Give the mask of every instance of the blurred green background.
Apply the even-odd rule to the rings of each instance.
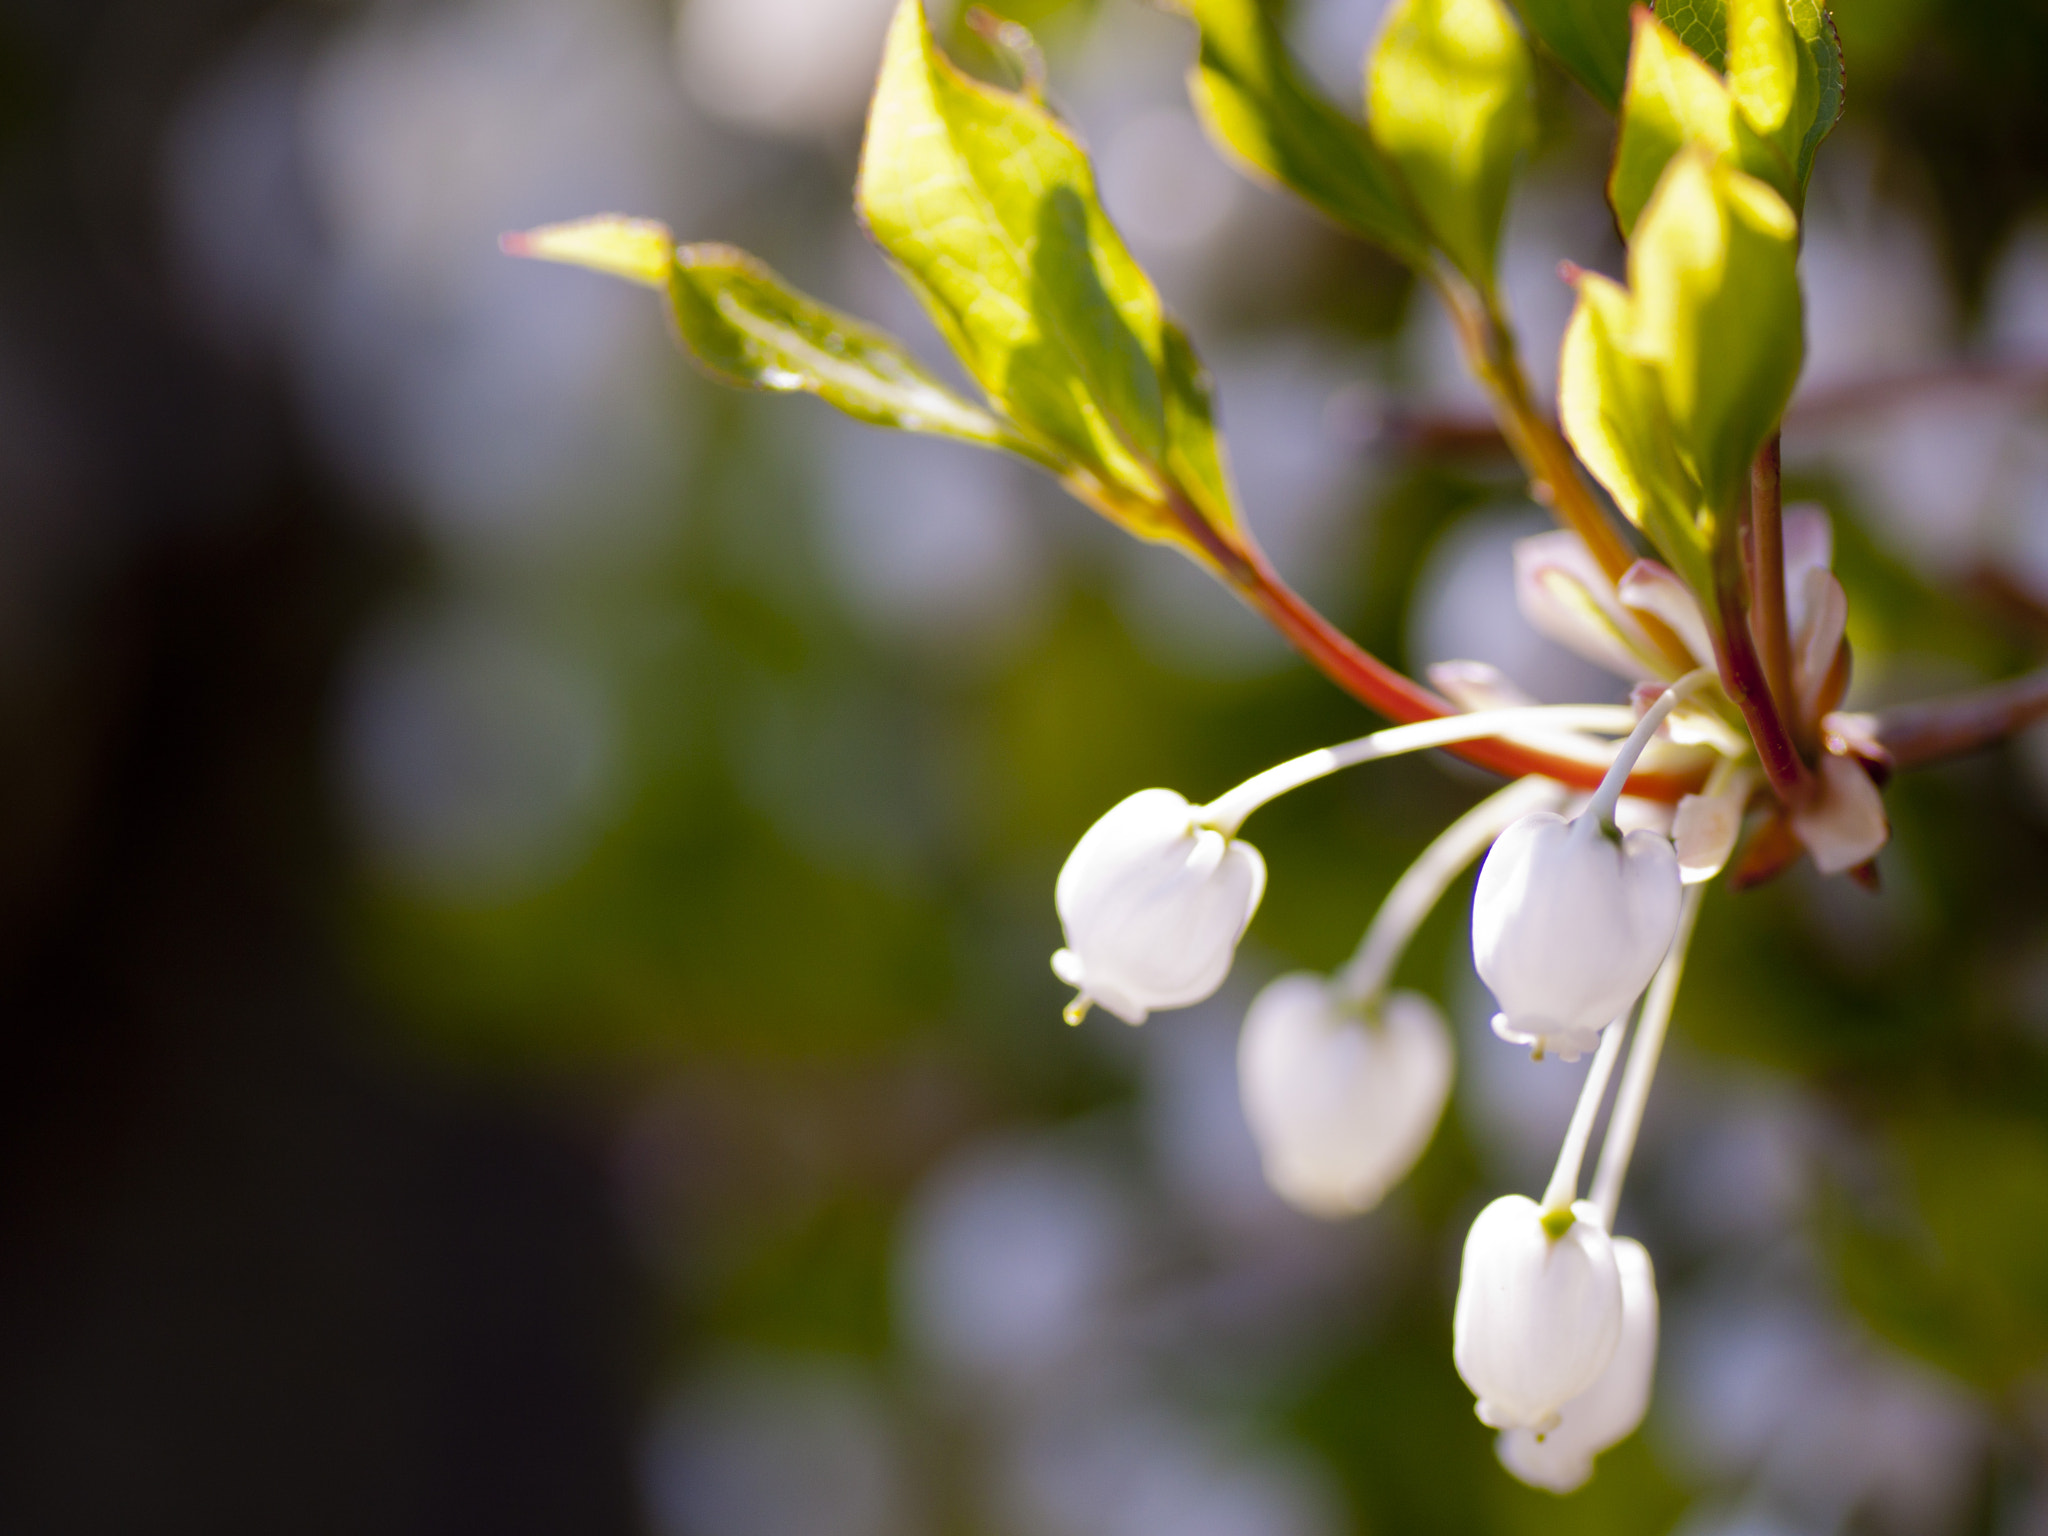
[[[646,294],[496,255],[499,231],[615,208],[754,249],[799,285],[938,348],[851,216],[849,187],[887,0],[11,0],[0,12],[0,849],[0,1509],[20,1532],[650,1532],[660,1536],[1348,1536],[1348,1532],[2043,1533],[2048,1509],[2048,735],[1899,781],[1880,897],[1801,871],[1758,893],[1711,895],[1622,1222],[1657,1258],[1665,1332],[1651,1421],[1570,1500],[1525,1490],[1499,1471],[1448,1356],[1458,1244],[1485,1199],[1541,1181],[1580,1069],[1530,1061],[1488,1037],[1457,890],[1404,965],[1460,1030],[1455,1104],[1419,1170],[1376,1214],[1328,1227],[1267,1195],[1234,1098],[1234,1030],[1260,980],[1342,959],[1393,878],[1485,780],[1437,760],[1374,765],[1277,803],[1251,826],[1273,878],[1231,984],[1216,1001],[1145,1025],[1060,1025],[1052,878],[1080,831],[1123,794],[1159,783],[1198,797],[1371,722],[1176,555],[1130,542],[1018,466],[851,426],[811,402],[727,395],[689,373]],[[2035,0],[1841,0],[1850,107],[1815,176],[1806,241],[1809,378],[1785,431],[1789,490],[1833,513],[1864,708],[1932,694],[2037,664],[2048,628],[2048,17]],[[1187,112],[1188,25],[1134,0],[1034,0],[1056,98],[1095,151],[1106,203],[1212,365],[1250,524],[1289,580],[1390,660],[1489,659],[1547,698],[1614,697],[1620,686],[1530,633],[1512,610],[1509,545],[1544,524],[1508,463],[1461,430],[1484,405],[1407,274],[1223,166]],[[1546,388],[1569,300],[1555,263],[1619,264],[1600,189],[1612,125],[1546,70],[1542,143],[1510,218],[1505,287]],[[1285,19],[1303,62],[1348,104],[1378,0],[1296,0]]]

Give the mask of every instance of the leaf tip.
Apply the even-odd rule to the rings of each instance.
[[[660,222],[617,215],[604,215],[501,234],[499,249],[509,256],[580,266],[656,289],[664,288],[674,248],[670,230]]]

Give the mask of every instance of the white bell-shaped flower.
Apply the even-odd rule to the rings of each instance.
[[[1173,790],[1151,789],[1132,795],[1111,809],[1083,835],[1058,876],[1055,899],[1067,946],[1053,956],[1053,969],[1079,993],[1067,1014],[1074,1021],[1095,1002],[1130,1024],[1142,1023],[1151,1010],[1188,1006],[1209,997],[1228,975],[1234,951],[1262,896],[1266,875],[1263,859],[1251,844],[1199,824],[1195,808]]]
[[[1682,892],[1679,868],[1670,839],[1648,829],[1614,835],[1590,812],[1570,821],[1550,812],[1537,812],[1510,826],[1491,848],[1477,881],[1472,921],[1475,966],[1501,1007],[1492,1024],[1502,1038],[1571,1060],[1596,1046],[1600,1030],[1627,1011],[1661,963],[1676,929]]]
[[[1419,1158],[1441,1117],[1452,1079],[1453,1051],[1449,1029],[1433,1003],[1418,994],[1400,991],[1385,997],[1369,1022],[1350,1009],[1321,976],[1298,972],[1280,977],[1262,990],[1249,1009],[1239,1043],[1239,1089],[1269,1184],[1288,1202],[1312,1215],[1335,1219],[1372,1209]]]
[[[1643,1421],[1651,1396],[1659,1334],[1659,1309],[1652,1264],[1646,1250],[1632,1238],[1618,1238],[1611,1243],[1621,1285],[1621,1330],[1612,1360],[1591,1387],[1562,1407],[1557,1425],[1543,1435],[1525,1427],[1507,1430],[1498,1437],[1495,1450],[1502,1464],[1522,1482],[1560,1494],[1572,1492],[1592,1477],[1594,1458],[1629,1437]]]
[[[1598,1207],[1583,1201],[1549,1218],[1534,1200],[1516,1194],[1495,1199],[1477,1218],[1466,1240],[1454,1317],[1454,1360],[1459,1374],[1475,1394],[1477,1416],[1490,1427],[1547,1433],[1558,1425],[1562,1408],[1595,1385],[1616,1353],[1622,1326],[1622,1288],[1617,1262]]]

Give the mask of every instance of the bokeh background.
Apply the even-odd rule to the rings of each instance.
[[[1397,871],[1483,783],[1441,761],[1369,767],[1260,813],[1272,889],[1224,995],[1146,1026],[1060,1026],[1051,881],[1077,835],[1116,798],[1156,783],[1199,796],[1369,722],[1174,554],[1133,544],[1015,465],[851,426],[814,403],[723,394],[689,372],[645,293],[497,255],[500,230],[613,209],[748,246],[828,300],[933,342],[850,214],[849,191],[883,0],[6,0],[0,32],[0,1526],[20,1533],[646,1533],[650,1536],[1314,1536],[1683,1531],[1688,1536],[2048,1531],[2048,735],[1898,783],[1881,897],[1799,873],[1752,895],[1713,893],[1622,1220],[1657,1256],[1666,1330],[1652,1418],[1572,1500],[1526,1491],[1498,1471],[1447,1350],[1459,1241],[1484,1199],[1541,1182],[1578,1076],[1491,1041],[1453,896],[1404,967],[1458,1022],[1455,1104],[1418,1172],[1369,1218],[1326,1226],[1268,1195],[1234,1097],[1234,1032],[1259,980],[1343,957]],[[2034,0],[1839,0],[1850,109],[1819,163],[1806,238],[1809,381],[1785,436],[1792,489],[1835,513],[1864,705],[1920,696],[2034,665],[2048,642],[2048,16]],[[1107,204],[1212,363],[1250,523],[1285,573],[1382,655],[1494,660],[1545,697],[1611,696],[1617,685],[1534,637],[1512,612],[1508,545],[1544,522],[1483,434],[1445,325],[1403,272],[1226,169],[1186,109],[1187,24],[1132,0],[1013,0],[1048,45],[1056,98],[1095,148]],[[1555,262],[1616,268],[1599,182],[1611,127],[1555,74],[1543,77],[1544,139],[1512,214],[1506,287],[1546,380],[1569,301]],[[1313,73],[1349,102],[1379,0],[1295,0],[1287,26]]]

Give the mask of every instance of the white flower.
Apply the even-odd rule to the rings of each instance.
[[[1072,1021],[1095,1002],[1130,1024],[1142,1023],[1151,1010],[1191,1005],[1212,995],[1228,974],[1236,946],[1263,894],[1266,872],[1262,858],[1252,845],[1197,823],[1195,808],[1176,792],[1156,788],[1129,796],[1097,821],[1079,842],[1058,875],[1055,898],[1067,945],[1052,958],[1056,974],[1080,993],[1067,1012]]]
[[[1422,1154],[1442,1113],[1452,1079],[1453,1055],[1450,1032],[1433,1003],[1416,993],[1396,992],[1385,998],[1371,1023],[1349,1010],[1322,977],[1299,972],[1278,978],[1259,993],[1248,1012],[1239,1043],[1239,1086],[1244,1112],[1259,1148],[1268,1183],[1287,1201],[1312,1215],[1335,1218],[1370,1211]]]
[[[1543,1435],[1525,1427],[1506,1430],[1497,1438],[1496,1452],[1503,1465],[1522,1482],[1561,1494],[1575,1490],[1592,1476],[1594,1457],[1629,1437],[1642,1422],[1650,1399],[1658,1343],[1659,1313],[1653,1268],[1646,1250],[1634,1239],[1620,1238],[1611,1243],[1621,1285],[1621,1333],[1612,1360],[1591,1387],[1562,1407],[1558,1424]]]
[[[1558,1425],[1562,1408],[1596,1384],[1616,1352],[1622,1329],[1622,1286],[1615,1255],[1598,1208],[1585,1200],[1572,1205],[1568,1227],[1561,1211],[1548,1221],[1536,1202],[1518,1194],[1498,1198],[1481,1212],[1467,1237],[1454,1316],[1454,1360],[1459,1374],[1475,1394],[1477,1416],[1490,1427],[1547,1432]]]
[[[1502,1008],[1492,1025],[1502,1038],[1571,1059],[1596,1045],[1600,1029],[1625,1013],[1664,958],[1677,925],[1681,894],[1680,873],[1670,840],[1643,829],[1615,837],[1591,813],[1569,821],[1551,812],[1537,812],[1515,823],[1493,844],[1478,878],[1473,911],[1473,945],[1476,968]]]

